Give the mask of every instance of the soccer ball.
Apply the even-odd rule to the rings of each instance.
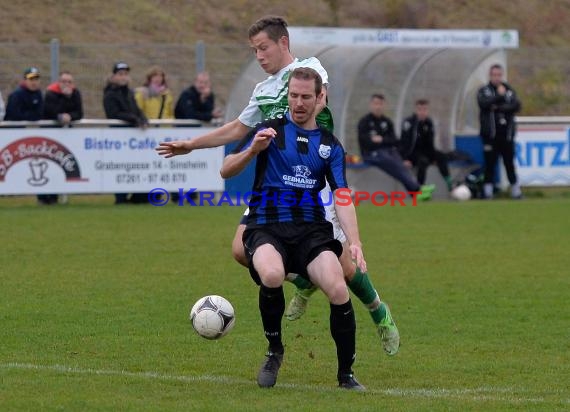
[[[451,192],[451,197],[456,200],[461,201],[465,201],[470,200],[472,195],[471,191],[465,184],[461,184],[453,189]]]
[[[195,331],[201,336],[211,340],[218,339],[224,336],[232,330],[235,324],[235,314],[234,309],[228,300],[218,295],[209,295],[201,298],[194,304],[190,312],[190,320]]]

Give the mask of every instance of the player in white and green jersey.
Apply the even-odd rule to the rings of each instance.
[[[315,69],[323,80],[326,103],[326,88],[328,84],[328,74],[316,57],[301,60],[294,58],[290,51],[287,24],[283,18],[270,16],[259,20],[251,26],[248,33],[251,46],[261,67],[270,77],[256,85],[248,104],[239,117],[219,128],[189,141],[163,142],[157,148],[158,153],[168,158],[189,153],[193,150],[220,146],[239,141],[259,122],[285,113],[288,109],[287,100],[287,82],[290,72],[297,67],[309,67]],[[390,355],[396,354],[399,348],[400,340],[398,330],[391,316],[388,306],[381,301],[367,274],[359,271],[352,261],[343,235],[333,209],[327,211],[328,220],[333,224],[335,235],[343,243],[345,251],[340,259],[349,288],[368,308],[380,335],[385,352]],[[298,319],[303,315],[309,298],[314,291],[311,284],[293,274],[288,277],[298,288],[284,315],[290,320]],[[242,221],[238,227],[232,243],[232,252],[235,259],[244,266],[248,266],[244,251],[242,237],[245,226]],[[332,131],[333,122],[330,110],[324,103],[317,118],[319,124]]]
[[[265,120],[274,118],[280,115],[284,115],[288,110],[287,93],[288,95],[287,83],[291,72],[298,67],[305,67],[314,69],[320,75],[324,85],[328,85],[328,75],[318,59],[313,57],[300,60],[297,58],[274,74],[270,75],[266,80],[257,84],[252,94],[248,105],[237,118],[241,123],[252,128],[258,123]],[[327,106],[325,105],[317,116],[317,123],[331,131],[334,129],[332,114]]]

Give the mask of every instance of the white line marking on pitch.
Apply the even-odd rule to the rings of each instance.
[[[433,389],[396,388],[388,389],[369,389],[364,393],[398,397],[443,398],[452,398],[476,401],[498,401],[518,403],[541,403],[545,401],[543,397],[530,398],[514,396],[513,392],[528,392],[519,388],[502,388],[490,386],[486,387],[454,389],[437,388]],[[38,365],[26,363],[6,363],[0,365],[1,369],[8,369],[50,371],[64,373],[109,376],[123,376],[137,378],[189,382],[209,382],[236,385],[252,385],[256,383],[252,380],[224,376],[202,375],[197,376],[173,375],[150,371],[133,372],[123,370],[85,369],[60,365]],[[334,387],[290,383],[276,384],[276,388],[287,388],[306,391],[329,392],[340,390]]]

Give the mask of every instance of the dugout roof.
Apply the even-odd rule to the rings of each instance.
[[[506,53],[503,49],[485,48],[408,48],[340,45],[322,45],[312,46],[303,45],[292,48],[293,54],[300,58],[317,56],[329,75],[329,104],[335,120],[335,133],[349,153],[359,153],[355,128],[359,119],[368,112],[368,103],[371,93],[383,93],[387,99],[387,114],[394,122],[398,136],[402,120],[413,112],[415,99],[426,98],[431,102],[431,115],[436,124],[438,146],[445,150],[453,149],[454,136],[461,134],[477,134],[479,125],[476,98],[477,89],[488,81],[488,70],[491,64],[499,63],[506,67]],[[226,113],[227,119],[235,119],[248,102],[255,84],[265,79],[267,75],[260,69],[256,61],[252,59],[245,66],[235,84],[229,99]]]

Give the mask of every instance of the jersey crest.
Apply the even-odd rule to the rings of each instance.
[[[320,157],[324,159],[328,159],[330,156],[331,152],[331,148],[330,146],[321,144],[318,151]]]

